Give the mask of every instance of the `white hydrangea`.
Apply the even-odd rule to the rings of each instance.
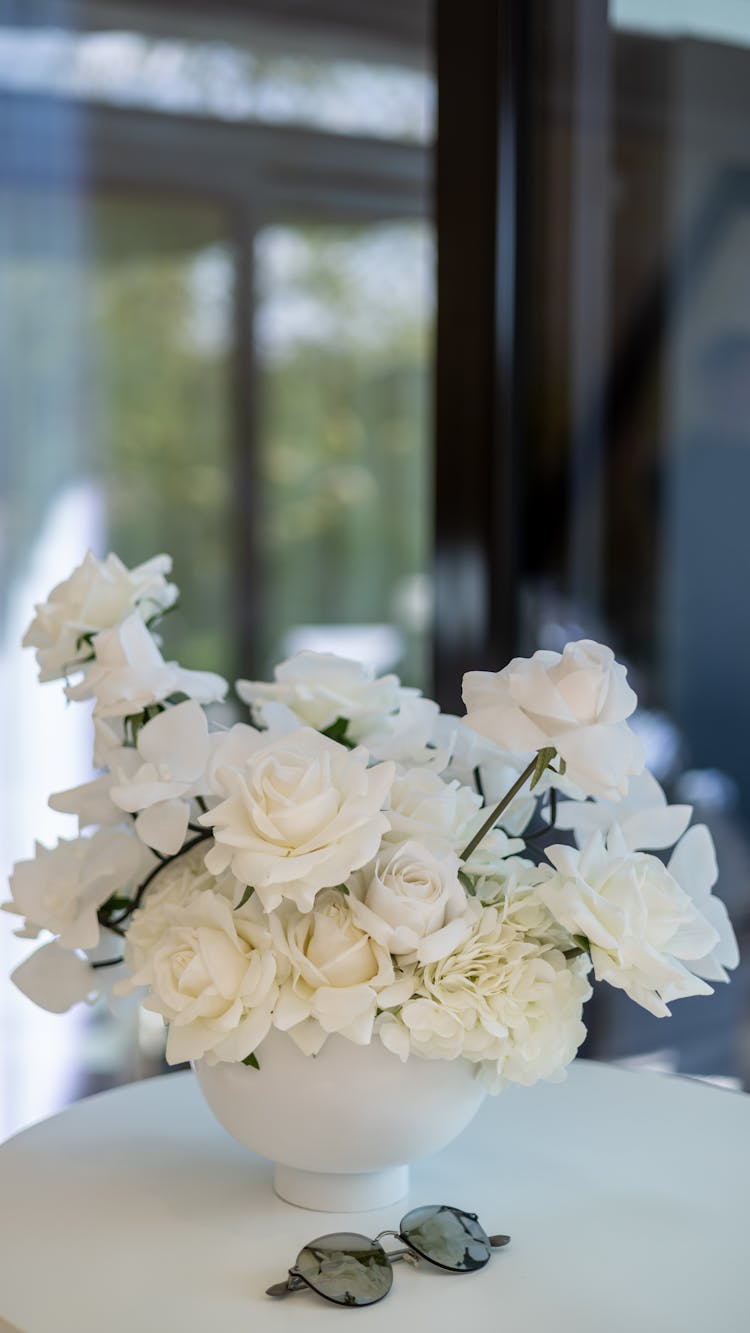
[[[482,1074],[495,1087],[512,1081],[528,1085],[542,1078],[555,1078],[572,1059],[585,1036],[581,1008],[592,992],[586,977],[587,959],[569,959],[550,942],[527,937],[522,922],[494,908],[476,906],[471,936],[445,958],[416,971],[414,995],[393,1012],[380,1016],[379,1033],[386,1047],[404,1059],[411,1053],[434,1059],[465,1058],[482,1066]]]

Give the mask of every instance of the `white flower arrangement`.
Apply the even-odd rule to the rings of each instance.
[[[493,1088],[560,1076],[585,1037],[582,1013],[593,979],[610,982],[657,1016],[679,997],[706,993],[738,963],[736,940],[724,906],[711,892],[718,874],[710,835],[702,825],[689,828],[690,807],[668,805],[627,722],[637,701],[610,649],[587,640],[515,661],[498,673],[469,672],[463,680],[467,717],[453,718],[392,675],[379,677],[357,662],[305,651],[277,667],[274,682],[237,682],[237,694],[251,720],[212,729],[204,706],[226,696],[226,681],[164,661],[152,625],[177,599],[167,555],[129,571],[113,554],[101,563],[91,554],[37,611],[23,643],[36,648],[41,680],[65,679],[68,698],[94,701],[95,763],[104,771],[92,781],[50,798],[52,808],[77,815],[82,834],[15,866],[7,910],[25,919],[17,934],[47,941],[12,974],[21,991],[56,1013],[107,988],[123,994],[145,989],[145,1007],[162,1015],[168,1029],[167,1059],[260,1063],[265,1035],[277,1027],[312,1057],[334,1032],[361,1046],[377,1040],[401,1058],[467,1059]],[[534,854],[534,842],[557,821],[568,839]]]

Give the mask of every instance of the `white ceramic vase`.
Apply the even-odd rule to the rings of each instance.
[[[317,1057],[304,1056],[288,1035],[273,1028],[258,1050],[259,1070],[235,1063],[195,1063],[196,1076],[207,1103],[223,1127],[244,1146],[274,1161],[274,1189],[280,1197],[296,1205],[322,1211],[360,1211],[389,1205],[407,1194],[410,1162],[435,1153],[452,1141],[472,1120],[485,1094],[475,1075],[476,1067],[465,1060],[443,1061],[412,1057],[403,1063],[376,1039],[369,1046],[358,1046],[339,1036],[330,1036]]]

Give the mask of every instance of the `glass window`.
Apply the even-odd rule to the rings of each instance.
[[[433,93],[421,23],[394,11],[371,15],[362,33],[346,14],[338,28],[312,5],[300,24],[256,22],[251,2],[231,24],[198,17],[193,6],[138,4],[103,5],[68,6],[40,0],[0,28],[0,730],[0,873],[33,852],[33,842],[75,836],[74,821],[47,810],[47,796],[90,777],[90,730],[82,709],[66,709],[59,686],[38,687],[33,658],[18,647],[33,607],[85,554],[115,549],[130,564],[164,550],[173,554],[182,602],[164,622],[165,653],[190,667],[256,677],[293,648],[320,642],[401,668],[410,683],[425,683],[429,626],[430,458],[427,443],[432,314],[431,229],[426,217],[426,148],[432,133]],[[0,1137],[87,1091],[161,1068],[161,1028],[134,1011],[114,1023],[103,1007],[58,1017],[36,1010],[6,979],[31,946],[13,936],[14,919],[0,913]]]
[[[263,520],[264,668],[302,647],[335,651],[375,663],[381,671],[397,667],[407,683],[424,685],[429,673],[430,456],[427,443],[432,284],[431,237],[427,225],[416,222],[349,226],[277,225],[260,232],[256,246],[258,304],[256,324],[261,394],[260,464]]]
[[[525,646],[557,647],[581,633],[611,643],[627,662],[642,704],[637,718],[650,766],[675,800],[689,802],[714,833],[721,873],[720,888],[740,936],[747,936],[750,902],[750,751],[747,745],[747,687],[750,647],[741,589],[750,558],[749,494],[750,273],[750,12],[746,6],[618,2],[590,9],[581,23],[546,23],[546,6],[536,6],[532,40],[534,74],[529,126],[527,295],[542,317],[528,324],[525,349],[536,392],[528,401]],[[747,965],[709,1002],[693,999],[676,1005],[670,1024],[661,1024],[608,990],[599,1000],[589,1051],[600,1056],[646,1058],[656,1065],[704,1076],[747,1081],[749,1073],[742,1024],[748,981]]]

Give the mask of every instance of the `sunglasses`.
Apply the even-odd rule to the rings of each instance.
[[[266,1294],[275,1297],[283,1297],[308,1287],[330,1302],[344,1306],[367,1306],[382,1300],[391,1289],[393,1278],[392,1263],[402,1259],[415,1264],[422,1258],[446,1271],[457,1273],[477,1271],[487,1264],[493,1249],[507,1245],[511,1238],[506,1235],[488,1236],[479,1223],[476,1215],[451,1206],[429,1205],[411,1211],[401,1220],[398,1231],[382,1231],[374,1239],[355,1233],[334,1233],[311,1240],[299,1253],[286,1281],[271,1286]],[[387,1252],[380,1242],[384,1236],[391,1236],[405,1244],[405,1249]]]

